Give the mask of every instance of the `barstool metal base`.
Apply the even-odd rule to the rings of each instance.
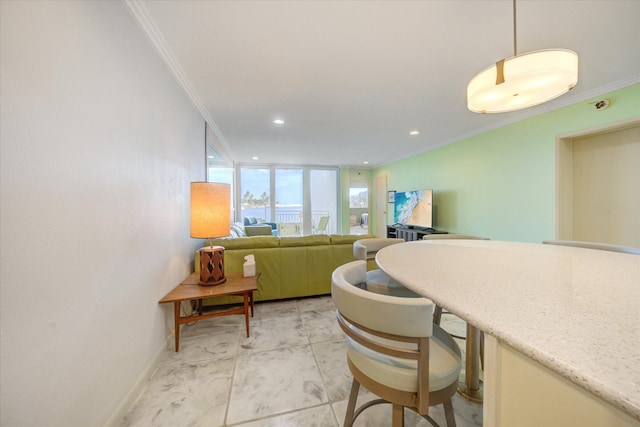
[[[481,380],[479,389],[475,390],[467,390],[467,387],[465,383],[461,382],[458,387],[458,393],[465,398],[473,402],[478,403],[483,403],[483,385]]]
[[[483,399],[482,384],[479,378],[480,364],[479,356],[480,346],[480,330],[473,326],[467,323],[467,328],[465,364],[465,381],[459,385],[458,392],[464,397],[474,402],[482,403]]]

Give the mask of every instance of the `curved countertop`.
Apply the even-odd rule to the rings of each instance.
[[[527,243],[474,240],[437,240],[410,242],[388,246],[377,253],[376,260],[382,270],[415,292],[427,297],[482,330],[634,417],[640,419],[640,256],[581,248]]]

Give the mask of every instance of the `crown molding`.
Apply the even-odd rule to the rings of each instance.
[[[587,102],[595,98],[600,98],[611,92],[636,84],[640,83],[640,74],[635,74],[581,93],[572,94],[570,92],[561,97],[543,104],[524,110],[519,110],[513,114],[505,113],[511,117],[474,130],[470,132],[463,133],[444,140],[433,143],[427,148],[409,153],[399,158],[391,159],[383,164],[376,165],[373,167],[380,167],[437,149],[447,145],[473,137],[490,131],[558,109],[582,102]]]
[[[209,113],[165,39],[153,20],[144,4],[142,0],[121,0],[124,4],[142,31],[165,64],[174,78],[183,89],[193,104],[203,117],[217,138],[217,141],[211,141],[216,147],[220,154],[229,164],[233,164],[233,158],[232,151],[223,134]]]

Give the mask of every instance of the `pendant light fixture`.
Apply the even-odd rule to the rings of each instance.
[[[502,113],[526,108],[546,102],[562,95],[570,90],[578,83],[578,56],[574,51],[563,49],[551,49],[534,51],[518,55],[517,50],[516,23],[516,0],[513,0],[514,56],[500,61],[477,74],[469,83],[467,87],[467,106],[470,111],[480,113]]]

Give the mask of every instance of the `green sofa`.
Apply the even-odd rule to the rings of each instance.
[[[331,294],[331,276],[334,269],[343,264],[355,260],[353,253],[353,242],[360,239],[374,236],[352,235],[310,235],[312,236],[291,237],[261,236],[213,239],[207,241],[206,245],[217,245],[225,247],[224,256],[225,272],[243,272],[244,256],[251,254],[255,255],[256,271],[261,274],[258,280],[258,290],[254,295],[255,301],[261,301]],[[231,296],[204,300],[203,305],[216,305],[242,302],[242,297]],[[198,250],[195,254],[195,270],[199,273],[200,264]]]

